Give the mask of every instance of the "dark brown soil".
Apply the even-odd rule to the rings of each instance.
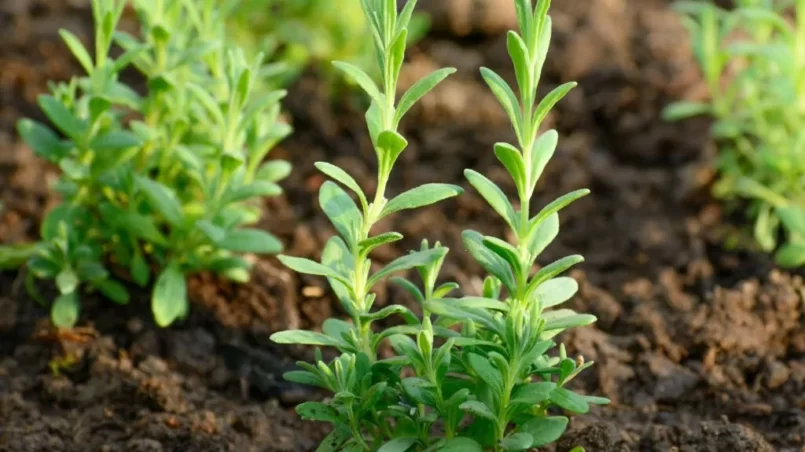
[[[738,226],[709,195],[713,149],[707,137],[707,121],[665,124],[658,113],[672,99],[702,97],[703,89],[680,22],[662,0],[553,1],[554,43],[543,85],[545,90],[573,78],[581,83],[547,121],[561,133],[560,147],[541,184],[540,205],[575,188],[589,187],[593,194],[565,211],[559,240],[545,253],[545,262],[575,252],[588,259],[573,274],[582,284],[572,307],[598,315],[598,324],[564,335],[569,347],[597,364],[577,382],[578,389],[610,397],[614,404],[573,419],[570,432],[551,451],[568,451],[579,444],[591,451],[794,451],[805,447],[805,284],[801,275],[776,270],[766,255],[722,247]],[[0,274],[0,451],[309,451],[324,432],[320,426],[300,423],[291,406],[322,395],[281,382],[279,374],[307,351],[271,345],[268,334],[288,327],[315,327],[328,316],[341,314],[320,280],[292,274],[272,258],[258,261],[252,283],[238,287],[201,274],[192,281],[193,314],[187,322],[164,331],[154,327],[147,310],[147,293],[125,310],[92,298],[84,303],[83,330],[57,338],[48,333],[47,311],[26,297],[20,273]],[[390,187],[395,192],[429,181],[463,183],[462,169],[475,168],[512,189],[491,151],[494,142],[512,139],[505,119],[476,73],[481,64],[511,76],[500,25],[503,13],[494,22],[474,14],[462,19],[436,17],[434,35],[412,52],[405,76],[406,84],[436,66],[453,65],[460,72],[427,98],[404,126],[411,143]],[[43,182],[54,174],[18,142],[12,126],[21,115],[37,115],[33,100],[50,78],[65,78],[76,69],[57,40],[57,26],[88,34],[88,10],[59,1],[30,0],[0,3],[0,199],[5,204],[0,223],[0,240],[11,242],[34,237],[41,214],[51,202]],[[356,101],[344,97],[329,99],[312,73],[294,86],[287,105],[297,133],[272,155],[290,159],[296,166],[284,197],[270,201],[265,226],[285,239],[290,254],[316,257],[332,229],[318,209],[315,192],[324,179],[311,165],[321,159],[344,166],[370,190],[374,163]],[[452,249],[443,276],[459,282],[468,294],[478,291],[482,272],[460,246],[459,233],[468,228],[499,234],[504,229],[470,188],[461,198],[410,215],[394,217],[381,226],[403,232],[408,239],[378,255],[377,261],[389,260],[425,238],[442,241]],[[382,288],[378,303],[411,303],[400,291]],[[494,12],[494,1],[451,2],[473,4]],[[455,9],[432,8],[440,14],[457,14]]]

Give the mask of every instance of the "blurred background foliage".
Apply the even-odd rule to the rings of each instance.
[[[331,89],[343,88],[348,82],[336,74],[330,63],[334,60],[345,61],[358,66],[374,77],[379,78],[372,42],[359,0],[229,0],[232,9],[228,25],[231,37],[252,54],[263,52],[278,70],[274,79],[279,86],[286,86],[292,83],[307,69],[313,69],[323,76]],[[412,20],[409,43],[413,44],[424,37],[430,26],[430,19],[425,14],[416,14]]]

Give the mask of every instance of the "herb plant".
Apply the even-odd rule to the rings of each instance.
[[[748,214],[754,221],[754,237],[764,251],[776,250],[775,257],[780,266],[793,267],[805,266],[805,1],[753,0],[738,0],[734,10],[724,10],[708,2],[681,2],[677,5],[691,34],[694,51],[705,78],[711,98],[709,103],[679,102],[668,107],[665,113],[669,119],[680,119],[698,115],[709,115],[715,119],[711,132],[720,146],[717,167],[720,177],[715,187],[715,195],[728,200],[743,200],[749,203]],[[795,16],[793,21],[787,20],[790,12]]]
[[[144,286],[153,282],[152,309],[156,322],[164,327],[188,314],[185,275],[210,270],[236,281],[247,281],[249,265],[240,253],[278,253],[282,247],[278,239],[263,230],[243,227],[254,224],[261,216],[260,198],[282,192],[276,183],[289,173],[290,165],[283,161],[262,162],[274,145],[291,131],[277,119],[283,91],[263,91],[261,58],[248,62],[239,49],[228,44],[225,30],[226,10],[219,8],[218,0],[136,0],[132,2],[141,25],[140,38],[115,30],[127,3],[123,0],[92,0],[95,36],[93,56],[70,31],[61,30],[62,38],[87,74],[64,83],[51,84],[50,93],[39,97],[39,106],[54,128],[27,118],[18,123],[18,132],[36,153],[62,169],[56,188],[63,200],[43,221],[35,255],[27,262],[31,275],[56,282],[59,293],[50,310],[56,326],[72,327],[79,316],[79,293],[84,289],[97,291],[117,303],[128,303],[130,296],[123,279]],[[145,81],[144,95],[120,80],[126,68],[134,68]]]
[[[305,402],[296,408],[303,418],[332,423],[334,428],[318,451],[520,451],[550,443],[561,437],[569,420],[555,409],[586,414],[590,404],[609,403],[606,399],[577,394],[565,386],[593,362],[569,358],[564,350],[551,339],[566,329],[592,323],[596,317],[556,307],[574,295],[578,287],[574,279],[557,275],[583,260],[580,256],[569,256],[532,272],[537,257],[559,233],[558,210],[588,193],[587,189],[571,192],[530,215],[530,203],[537,181],[556,148],[558,133],[552,130],[539,134],[540,125],[549,111],[575,84],[560,85],[537,104],[537,86],[550,42],[549,0],[539,0],[535,9],[529,0],[516,0],[520,33],[510,32],[508,44],[520,90],[519,98],[501,77],[487,68],[481,73],[511,119],[518,145],[500,143],[495,146],[496,156],[513,177],[521,203],[518,211],[499,188],[478,172],[466,170],[466,178],[513,230],[517,245],[471,231],[463,233],[464,248],[489,272],[481,296],[449,297],[458,287],[454,282],[439,282],[439,273],[448,249],[423,240],[421,248],[397,259],[372,274],[369,251],[402,238],[396,231],[369,236],[375,220],[402,209],[418,207],[461,193],[459,188],[440,184],[417,187],[386,202],[384,195],[389,172],[406,143],[397,130],[399,120],[412,104],[452,70],[441,69],[412,87],[395,107],[395,81],[403,59],[406,25],[416,2],[410,0],[399,14],[392,0],[362,0],[363,9],[371,24],[383,75],[380,88],[365,73],[342,63],[335,64],[358,82],[373,101],[365,117],[379,161],[378,190],[371,204],[354,179],[337,167],[320,161],[317,168],[356,193],[358,204],[337,184],[327,181],[320,190],[320,204],[340,235],[332,238],[323,250],[321,262],[280,255],[280,261],[297,272],[325,276],[352,322],[329,318],[323,324],[323,333],[297,330],[275,333],[271,338],[278,343],[335,347],[341,354],[328,363],[317,349],[315,363],[299,362],[300,370],[285,374],[287,380],[320,387],[335,393],[330,402]],[[397,275],[391,279],[418,300],[421,316],[399,304],[372,311],[375,296],[370,290],[388,276],[413,267],[419,273],[421,285]],[[376,331],[375,322],[397,314],[404,324]],[[389,358],[380,357],[379,349],[386,340],[397,355]]]

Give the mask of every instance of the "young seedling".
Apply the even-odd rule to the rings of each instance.
[[[94,57],[70,31],[60,31],[65,42],[87,74],[50,87],[51,93],[40,97],[39,105],[56,130],[27,118],[18,123],[19,133],[36,153],[57,165],[63,171],[56,188],[64,200],[44,219],[36,255],[27,262],[32,275],[55,281],[60,294],[52,305],[52,319],[57,326],[72,327],[79,317],[79,294],[83,287],[97,290],[116,303],[128,303],[130,295],[118,276],[143,286],[153,282],[152,309],[156,322],[164,327],[187,315],[186,274],[211,270],[236,281],[247,281],[249,264],[239,253],[278,253],[282,248],[279,240],[261,229],[244,228],[260,219],[259,199],[281,193],[276,183],[288,174],[291,166],[285,161],[262,162],[274,145],[291,131],[279,121],[279,103],[284,91],[261,91],[261,57],[254,62],[247,61],[240,50],[228,44],[225,33],[226,10],[220,8],[217,0],[190,1],[136,0],[132,2],[141,25],[141,39],[115,30],[127,3],[123,0],[92,0],[95,29]],[[147,81],[145,96],[120,81],[122,70],[134,66]],[[122,48],[122,54],[114,59],[111,54],[115,44]]]
[[[520,100],[500,76],[485,68],[481,72],[511,118],[519,147],[503,143],[495,145],[496,154],[515,181],[522,207],[517,211],[498,187],[477,172],[467,170],[466,177],[515,232],[516,245],[472,231],[464,232],[464,246],[489,273],[480,296],[447,298],[459,286],[452,282],[438,283],[438,274],[448,251],[443,246],[423,241],[420,249],[398,259],[370,276],[369,250],[400,239],[401,235],[392,231],[372,237],[367,234],[376,220],[388,213],[429,204],[461,192],[459,188],[446,185],[425,185],[386,201],[383,194],[391,167],[406,143],[396,130],[403,113],[451,70],[440,70],[418,83],[394,106],[395,81],[403,58],[405,27],[416,2],[410,0],[398,14],[393,0],[363,0],[364,10],[371,23],[384,75],[382,89],[356,68],[338,63],[368,94],[373,101],[366,121],[379,159],[379,189],[371,204],[356,182],[342,170],[327,163],[318,163],[320,169],[356,193],[360,207],[336,184],[327,182],[320,191],[320,204],[339,232],[324,248],[320,262],[280,255],[285,265],[301,273],[325,276],[353,321],[325,320],[322,333],[298,330],[275,333],[271,338],[278,343],[334,347],[342,354],[329,363],[317,349],[315,363],[298,362],[301,369],[284,375],[290,381],[321,387],[335,393],[330,403],[308,402],[296,407],[302,418],[333,423],[333,431],[321,444],[318,451],[520,451],[554,442],[565,431],[569,418],[554,413],[551,408],[586,414],[590,404],[606,404],[609,400],[573,393],[566,385],[593,362],[568,357],[562,345],[555,356],[547,354],[557,346],[551,339],[566,329],[592,323],[596,318],[566,309],[553,309],[573,296],[578,286],[573,279],[557,275],[583,259],[574,255],[531,272],[538,256],[559,232],[558,211],[588,191],[570,192],[531,216],[529,207],[539,176],[556,148],[557,132],[538,133],[547,112],[574,84],[562,85],[536,104],[537,86],[550,41],[549,0],[540,0],[535,9],[529,0],[516,0],[521,33],[510,32],[509,47],[520,88]],[[370,289],[391,273],[413,268],[419,272],[422,286],[402,277],[391,278],[421,304],[421,316],[398,304],[371,312],[374,296]],[[373,322],[397,314],[405,323],[376,332]],[[397,356],[380,360],[377,349],[387,339]]]
[[[728,11],[708,2],[679,2],[676,6],[681,13],[691,34],[695,55],[700,65],[711,96],[710,103],[677,102],[665,110],[666,119],[677,120],[698,115],[708,115],[716,119],[710,132],[720,146],[717,167],[720,178],[714,189],[716,196],[729,200],[741,199],[749,201],[747,215],[754,220],[754,236],[761,249],[774,252],[777,263],[785,267],[799,267],[805,264],[805,135],[802,126],[805,122],[805,1],[739,0],[735,9]],[[796,15],[793,22],[786,20],[786,14],[790,10]],[[777,244],[782,235],[785,242]]]

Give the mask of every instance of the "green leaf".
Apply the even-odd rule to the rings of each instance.
[[[130,270],[135,283],[142,287],[143,287],[148,283],[150,276],[150,269],[147,263],[139,249],[136,249],[132,258],[130,265]]]
[[[416,315],[411,310],[404,306],[400,305],[390,305],[372,313],[361,315],[361,319],[369,321],[374,321],[386,318],[395,315],[401,315],[409,323],[418,323]]]
[[[530,448],[534,440],[533,436],[531,434],[523,432],[517,432],[509,435],[501,441],[501,447],[506,450],[511,451],[522,451]]]
[[[406,452],[418,441],[417,438],[411,437],[399,437],[401,438],[396,438],[382,445],[376,452]]]
[[[62,142],[56,134],[51,131],[51,129],[37,122],[27,119],[22,119],[17,124],[17,131],[22,138],[32,149],[37,155],[50,161],[55,162],[67,156],[72,146]]]
[[[250,199],[256,197],[272,197],[280,195],[283,192],[280,186],[272,182],[258,180],[245,185],[241,185],[229,192],[225,197],[225,203],[234,203]]]
[[[575,327],[585,326],[593,323],[597,320],[595,316],[588,314],[578,314],[574,311],[567,309],[559,309],[561,310],[548,311],[543,313],[543,317],[546,321],[544,330],[549,337],[551,332],[556,332]]]
[[[538,286],[533,295],[538,298],[541,308],[548,308],[556,306],[563,303],[571,298],[577,292],[579,287],[577,281],[570,277],[559,277],[547,281]]]
[[[532,193],[536,186],[547,164],[554,155],[558,142],[558,131],[551,129],[539,136],[532,146],[532,153],[531,166],[528,170],[530,174],[530,184],[529,189]]]
[[[359,198],[365,213],[368,209],[368,203],[365,194],[353,177],[348,174],[347,172],[336,166],[325,162],[316,162],[315,165],[317,169],[339,182],[354,192]]]
[[[181,205],[175,193],[168,187],[160,183],[141,176],[136,176],[136,183],[138,187],[146,196],[154,208],[170,223],[174,226],[179,227],[183,225],[184,221],[184,217]]]
[[[777,213],[785,227],[790,231],[803,236],[805,239],[805,209],[791,205],[776,207]]]
[[[424,296],[419,288],[415,284],[408,280],[404,278],[400,277],[391,277],[390,281],[404,289],[407,292],[419,303],[424,302]]]
[[[528,246],[529,252],[533,259],[540,255],[551,242],[558,236],[559,230],[559,221],[558,214],[554,213],[543,220],[539,223],[532,222],[529,232],[528,241]]]
[[[671,104],[662,110],[662,116],[665,121],[676,121],[690,118],[695,116],[704,115],[708,115],[712,113],[712,108],[707,103],[689,102],[676,102]]]
[[[370,277],[367,284],[370,289],[372,287],[385,277],[397,272],[402,271],[416,267],[427,265],[444,256],[447,252],[447,248],[435,248],[426,250],[413,252],[395,259],[383,268]]]
[[[77,288],[80,282],[78,276],[71,268],[67,267],[60,272],[56,277],[56,283],[59,290],[61,294],[66,294],[74,292]]]
[[[591,190],[585,189],[579,189],[558,198],[546,206],[535,216],[534,221],[536,222],[540,222],[557,212],[571,203],[589,194]]]
[[[481,174],[471,169],[467,169],[463,172],[468,180],[489,204],[507,223],[513,230],[516,230],[516,219],[514,209],[502,190],[491,181]]]
[[[549,417],[537,417],[527,422],[520,427],[518,431],[530,434],[534,440],[531,447],[540,447],[554,442],[559,439],[566,430],[569,419],[565,417],[557,416],[551,416]]]
[[[532,294],[536,288],[546,281],[553,278],[573,266],[584,261],[583,257],[579,255],[571,255],[558,260],[540,269],[534,276],[529,284],[527,291],[528,294]]]
[[[462,188],[454,185],[437,183],[429,183],[409,190],[397,196],[388,202],[383,209],[379,217],[380,218],[402,210],[413,209],[433,204],[445,199],[459,195],[464,192]]]
[[[512,124],[516,135],[519,139],[522,135],[523,125],[523,121],[518,102],[516,97],[510,86],[497,74],[483,66],[480,70],[484,79],[504,109]]]
[[[51,320],[57,327],[64,328],[72,328],[76,323],[79,316],[79,301],[75,292],[68,293],[65,293],[56,298],[51,308]]]
[[[301,273],[322,276],[335,279],[344,283],[344,284],[348,284],[348,280],[331,268],[316,262],[309,259],[281,255],[277,257],[285,266],[296,272]]]
[[[793,268],[805,265],[805,244],[797,243],[787,243],[779,248],[775,254],[775,260],[780,266],[788,268]]]
[[[518,276],[526,272],[522,267],[518,251],[509,243],[495,237],[483,237],[482,244],[488,249],[506,261]]]
[[[458,437],[447,440],[442,446],[437,449],[440,452],[483,452],[483,447],[473,439],[465,437]]]
[[[319,193],[319,204],[333,225],[339,233],[350,246],[353,245],[357,237],[358,230],[363,222],[362,215],[353,201],[345,191],[336,184],[330,181],[326,181],[321,187]]]
[[[284,249],[282,243],[273,235],[263,230],[255,229],[236,229],[226,232],[225,238],[215,243],[219,247],[231,251],[241,253],[274,254],[281,252]]]
[[[372,237],[368,238],[359,242],[359,249],[367,254],[378,247],[401,240],[403,238],[402,234],[395,232],[388,232]]]
[[[505,312],[509,311],[509,306],[508,304],[495,299],[480,297],[464,297],[457,299],[444,299],[445,302],[450,302],[457,306],[464,308],[482,309]]]
[[[186,83],[185,86],[201,104],[212,117],[215,124],[221,125],[225,122],[223,113],[219,104],[206,89],[194,83]]]
[[[62,133],[74,140],[78,140],[86,130],[86,124],[75,116],[66,106],[50,95],[41,95],[38,102],[40,107],[46,115]]]
[[[97,282],[94,285],[105,297],[118,304],[125,305],[129,303],[130,299],[129,293],[125,286],[118,282],[110,279],[105,279],[105,280]]]
[[[483,236],[475,231],[467,230],[462,233],[462,240],[464,245],[467,250],[482,267],[501,281],[506,288],[512,292],[516,292],[516,286],[515,277],[509,264],[502,258],[488,249],[483,244]]]
[[[142,140],[136,135],[130,132],[119,130],[111,131],[98,136],[91,141],[90,146],[91,148],[103,151],[109,151],[122,150],[133,147],[137,147],[142,145]]]
[[[255,177],[257,180],[275,183],[286,178],[292,172],[292,166],[289,162],[282,160],[272,160],[263,164],[257,172]]]
[[[511,403],[514,404],[537,405],[550,398],[553,391],[556,387],[556,383],[547,381],[543,381],[524,385],[515,390]]]
[[[490,387],[494,393],[499,394],[503,393],[503,379],[501,374],[491,363],[487,358],[481,355],[473,353],[468,354],[468,362],[473,371],[480,377],[480,379]]]
[[[395,115],[395,124],[398,124],[409,110],[425,95],[431,91],[448,76],[456,72],[456,68],[442,68],[431,73],[425,77],[419,80],[410,87],[403,95],[400,99]]]
[[[296,411],[303,420],[337,423],[341,422],[340,418],[335,409],[321,402],[305,402],[300,404],[296,407]]]
[[[347,344],[342,339],[333,337],[320,333],[304,330],[288,330],[275,333],[270,336],[270,339],[277,344],[296,344],[305,345],[324,346],[341,347]]]
[[[532,125],[533,129],[537,130],[546,116],[555,105],[559,101],[572,89],[577,86],[577,82],[567,82],[554,89],[540,102],[535,111],[534,123]]]
[[[76,267],[76,271],[78,278],[82,281],[90,281],[92,282],[104,279],[108,277],[108,272],[101,263],[92,261],[85,261],[79,263]]]
[[[356,83],[376,102],[380,105],[383,105],[385,101],[385,96],[381,94],[376,83],[371,78],[368,74],[358,67],[349,63],[338,61],[333,62],[333,64],[336,68],[343,72]]]
[[[15,245],[6,245],[0,246],[0,270],[15,270],[22,266],[34,256],[36,252],[36,245],[32,244],[19,244]]]
[[[283,379],[290,382],[302,384],[310,386],[325,387],[325,385],[321,378],[311,372],[305,371],[290,371],[283,374]]]
[[[60,29],[59,33],[62,38],[70,50],[85,70],[87,74],[92,74],[94,66],[92,60],[92,59],[78,37],[66,29]]]
[[[408,146],[408,141],[397,132],[392,130],[384,130],[378,134],[377,142],[376,146],[378,151],[378,155],[382,166],[382,170],[386,173],[391,172],[391,167],[403,150]]]
[[[530,93],[532,81],[529,54],[526,44],[516,32],[510,30],[507,34],[507,49],[513,64],[518,85],[524,93]]]
[[[776,246],[776,238],[778,233],[779,219],[772,214],[773,207],[767,204],[761,206],[755,222],[754,231],[755,238],[762,249],[767,252],[772,251]]]
[[[474,416],[483,418],[488,419],[492,421],[497,421],[497,417],[493,411],[487,405],[482,402],[478,401],[468,401],[461,404],[459,408],[464,411],[469,413]]]
[[[316,452],[344,452],[342,447],[348,440],[352,438],[352,434],[349,428],[340,428],[337,426],[320,444],[316,450]]]
[[[510,144],[501,142],[495,144],[494,151],[497,158],[504,166],[512,177],[518,188],[518,190],[522,192],[526,189],[526,183],[527,179],[525,170],[523,157],[519,150]]]
[[[171,263],[162,271],[156,281],[152,296],[152,310],[157,325],[161,327],[167,327],[187,312],[188,306],[186,281],[184,276],[178,265]]]
[[[559,387],[554,389],[550,396],[550,400],[561,408],[575,413],[582,414],[589,412],[589,406],[584,397],[566,389],[561,387]]]

